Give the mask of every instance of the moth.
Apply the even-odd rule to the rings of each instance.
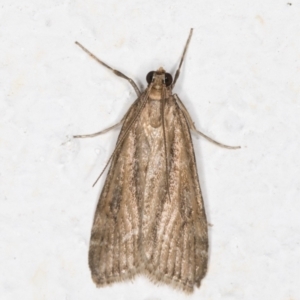
[[[192,142],[191,131],[199,134],[217,145],[232,149],[240,148],[223,145],[197,130],[186,108],[178,96],[172,92],[180,73],[181,68],[192,34],[191,30],[174,78],[161,67],[156,71],[149,72],[146,77],[148,86],[142,93],[131,78],[112,68],[98,58],[77,42],[82,49],[101,64],[129,82],[137,93],[137,98],[119,123],[99,132],[88,135],[76,135],[75,138],[95,137],[123,124],[114,150],[106,166],[98,178],[95,184],[109,165],[109,170],[95,213],[90,240],[89,257],[89,265],[93,280],[98,287],[133,278],[138,274],[143,273],[154,282],[169,284],[188,293],[192,292],[195,286],[199,287],[202,279],[207,272],[208,254],[208,242],[207,221],[197,171],[195,155]]]

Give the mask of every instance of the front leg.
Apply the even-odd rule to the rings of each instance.
[[[197,129],[188,112],[183,103],[180,99],[177,94],[175,94],[173,95],[184,115],[191,130],[192,130],[205,138],[209,141],[221,147],[229,149],[239,149],[242,147],[238,146],[230,146],[220,143],[209,137]]]
[[[99,63],[105,67],[109,69],[116,75],[123,78],[129,82],[131,84],[135,91],[138,97],[142,94],[141,93],[136,83],[130,78],[121,72],[117,70],[114,69],[105,63],[88,50],[78,42],[76,40],[75,44],[76,44],[84,51],[88,54]]]

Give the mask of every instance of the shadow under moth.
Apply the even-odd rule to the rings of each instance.
[[[89,265],[94,283],[99,287],[132,278],[136,275],[142,273],[156,283],[167,283],[188,293],[192,292],[195,286],[199,287],[202,279],[206,275],[208,258],[208,244],[207,221],[200,187],[191,135],[191,131],[199,134],[217,145],[232,149],[241,148],[228,146],[219,143],[197,130],[186,108],[178,96],[172,92],[180,73],[181,68],[192,34],[191,30],[174,78],[161,67],[156,71],[149,72],[146,78],[148,86],[142,93],[132,79],[104,63],[80,44],[76,42],[82,49],[101,64],[129,82],[137,93],[137,98],[119,123],[94,134],[73,136],[77,138],[94,137],[123,124],[114,151],[95,184],[110,163],[108,174],[95,212],[90,241],[89,256]]]

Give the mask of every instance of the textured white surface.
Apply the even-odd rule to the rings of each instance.
[[[0,12],[0,112],[1,197],[0,220],[0,299],[20,299],[111,299],[115,300],[218,299],[245,300],[262,299],[291,300],[300,299],[300,154],[300,97],[300,1],[253,0],[249,1],[205,0],[140,1],[136,0],[16,1],[2,0]],[[87,56],[73,41],[79,41],[106,62],[136,80],[140,87],[145,87],[146,73],[161,66],[173,73],[178,64],[190,27],[195,30],[181,76],[175,89],[187,106],[198,128],[216,139],[227,144],[243,146],[241,150],[225,150],[195,136],[194,141],[199,173],[210,226],[210,260],[208,273],[200,289],[188,297],[166,286],[155,286],[144,277],[97,290],[91,280],[87,262],[88,243],[94,211],[105,176],[94,189],[91,185],[102,169],[114,147],[118,130],[93,139],[73,140],[71,135],[98,131],[119,121],[135,98],[134,92],[127,82],[115,76]]]

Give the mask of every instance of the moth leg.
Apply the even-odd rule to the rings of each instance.
[[[105,67],[109,69],[116,75],[125,79],[131,84],[135,91],[138,97],[141,93],[138,87],[134,81],[132,79],[128,77],[124,74],[119,71],[114,69],[105,63],[103,62],[88,50],[78,42],[76,40],[75,44],[76,44],[84,51],[97,61],[99,63]]]
[[[105,133],[118,126],[122,124],[124,120],[124,117],[121,121],[116,124],[101,131],[96,133],[85,135],[76,135],[72,137],[74,138],[85,138],[94,137]]]
[[[190,31],[190,33],[186,43],[185,46],[183,53],[181,57],[180,63],[178,68],[175,74],[173,84],[172,86],[174,87],[177,80],[179,76],[181,67],[187,50],[189,43],[190,42],[193,31],[193,28],[191,28]]]
[[[187,121],[189,126],[192,130],[205,138],[211,142],[221,147],[229,149],[239,149],[242,147],[238,146],[231,146],[225,145],[216,141],[203,133],[196,128],[194,123],[191,118],[187,110],[184,105],[180,99],[177,94],[175,94],[173,95],[177,102],[185,117]]]

